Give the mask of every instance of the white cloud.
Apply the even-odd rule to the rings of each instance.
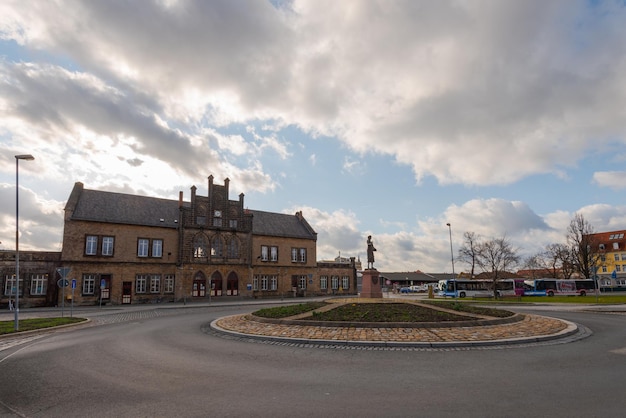
[[[274,192],[279,186],[260,158],[277,155],[276,160],[289,161],[294,141],[286,132],[291,128],[341,141],[352,153],[336,171],[358,177],[369,170],[367,157],[385,155],[412,168],[418,181],[433,177],[439,184],[508,185],[529,176],[546,173],[563,179],[589,153],[623,146],[626,130],[624,125],[626,54],[626,8],[618,2],[567,1],[479,2],[438,1],[340,2],[334,0],[254,1],[117,2],[25,2],[7,0],[0,3],[0,38],[17,43],[24,56],[0,59],[0,174],[12,177],[13,155],[26,152],[36,154],[36,161],[22,169],[29,186],[56,204],[68,195],[73,181],[83,181],[86,187],[176,198],[178,190],[187,188],[209,173],[220,179],[228,177],[240,191]],[[491,237],[506,235],[522,246],[536,246],[557,238],[572,216],[571,210],[538,215],[524,202],[477,197],[413,226],[394,219],[396,234],[375,234],[381,266],[391,269],[445,270],[448,250],[446,221],[452,224],[455,243],[469,230]],[[356,209],[311,213],[320,233],[320,254],[332,258],[338,249],[365,254],[364,233],[359,233]],[[580,209],[600,225],[623,229],[625,208],[599,205]],[[621,187],[620,172],[595,172],[593,182],[600,187]],[[43,221],[46,203],[33,199],[33,218],[55,231],[60,220]],[[43,238],[31,244],[51,249],[51,239]],[[325,157],[320,150],[308,160],[314,165]],[[270,172],[294,174],[288,167],[276,166]],[[246,128],[233,134],[232,124]],[[11,208],[0,211],[6,220]]]
[[[595,172],[593,175],[593,181],[601,187],[607,187],[613,189],[618,190],[622,189],[626,187],[623,180],[626,176],[626,172],[620,171],[606,171],[602,172]]]

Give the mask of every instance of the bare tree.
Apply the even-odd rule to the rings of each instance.
[[[519,257],[516,251],[505,237],[503,237],[484,242],[478,245],[476,264],[485,272],[490,273],[493,283],[494,298],[498,296],[497,282],[503,278],[503,273],[509,271],[519,263]]]
[[[473,232],[465,232],[463,245],[459,249],[457,259],[462,262],[467,263],[470,267],[470,278],[473,278],[475,274],[475,270],[477,263],[478,252],[479,246],[479,237]]]
[[[595,270],[599,260],[600,256],[598,243],[594,235],[595,234],[593,226],[586,220],[582,214],[576,213],[571,221],[567,231],[567,243],[571,250],[573,267],[586,279],[591,279],[595,274]]]
[[[573,252],[570,246],[560,243],[554,243],[546,246],[545,255],[545,260],[548,268],[552,273],[552,277],[557,278],[560,276],[565,279],[569,279],[574,271]]]
[[[536,254],[529,256],[523,260],[523,267],[528,270],[529,270],[531,275],[530,278],[534,279],[536,274],[539,274],[540,271],[545,270],[545,252],[541,252]]]

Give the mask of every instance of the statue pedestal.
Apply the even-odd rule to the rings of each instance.
[[[379,273],[376,269],[368,269],[363,271],[362,282],[362,289],[359,297],[368,298],[382,298],[382,286],[381,279]]]

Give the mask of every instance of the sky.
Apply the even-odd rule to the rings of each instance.
[[[19,162],[19,249],[61,251],[63,228],[63,209],[75,182],[83,182],[84,188],[173,199],[182,191],[187,201],[193,185],[206,196],[209,174],[221,185],[229,177],[231,200],[243,192],[248,209],[285,213],[300,211],[317,232],[317,260],[355,256],[365,263],[368,234],[377,249],[375,267],[381,271],[450,272],[465,232],[473,232],[483,239],[507,237],[522,258],[540,252],[547,244],[565,241],[567,227],[575,213],[581,213],[597,232],[626,229],[626,5],[625,1],[529,0],[344,0],[246,0],[36,1],[0,1],[0,249],[15,249],[16,154],[32,154],[36,160]],[[455,259],[456,273],[469,269]]]

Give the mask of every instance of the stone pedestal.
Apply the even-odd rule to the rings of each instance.
[[[382,286],[381,279],[379,273],[376,269],[367,269],[363,271],[362,282],[362,288],[360,296],[364,298],[382,298]]]

